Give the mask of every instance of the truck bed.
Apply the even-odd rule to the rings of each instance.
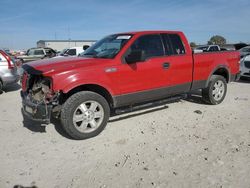
[[[212,52],[194,53],[193,56],[193,81],[194,83],[192,89],[196,89],[204,87],[204,84],[206,84],[212,74],[221,67],[222,68],[226,68],[228,71],[228,76],[227,81],[229,82],[235,78],[235,76],[239,71],[239,53],[236,51],[221,51],[217,52]]]

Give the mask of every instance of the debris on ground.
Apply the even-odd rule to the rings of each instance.
[[[202,114],[202,111],[198,110],[195,110],[194,113],[201,114]]]

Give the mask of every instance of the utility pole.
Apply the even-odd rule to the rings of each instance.
[[[69,49],[71,46],[70,45],[71,41],[71,37],[70,34],[71,36],[70,30],[70,26],[68,26],[68,35],[69,47],[68,45]]]

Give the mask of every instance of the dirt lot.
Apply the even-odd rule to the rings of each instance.
[[[0,95],[0,146],[1,150],[0,161],[0,188],[6,188],[18,184],[26,186],[35,185],[40,188],[89,187],[95,187],[99,188],[110,187],[222,187],[242,188],[250,187],[250,82],[240,82],[228,84],[228,95],[222,104],[215,106],[206,105],[194,96],[189,100],[184,100],[144,111],[137,112],[116,117],[111,120],[105,130],[97,137],[82,141],[70,140],[62,131],[58,122],[44,127],[33,126],[31,122],[23,121],[21,110],[21,102],[18,86],[7,88],[7,92]]]

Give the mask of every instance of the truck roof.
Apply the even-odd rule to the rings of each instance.
[[[146,31],[135,31],[127,32],[117,33],[120,34],[147,34],[162,33],[183,33],[181,31],[177,31],[165,30],[148,30]]]

